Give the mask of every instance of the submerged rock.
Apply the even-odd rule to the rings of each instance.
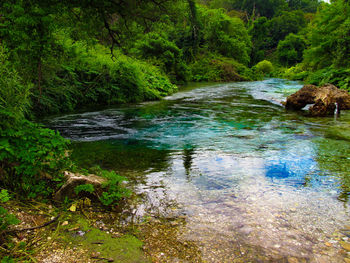
[[[306,106],[306,105],[313,104],[309,109],[310,115],[315,116],[322,116],[333,115],[335,112],[339,115],[340,110],[346,110],[350,109],[350,96],[347,91],[338,89],[338,88],[331,84],[326,84],[323,86],[319,87],[312,85],[306,85],[295,93],[287,97],[287,100],[285,104],[286,109],[296,110],[300,110]]]
[[[76,196],[75,189],[78,185],[90,184],[94,186],[95,191],[99,191],[100,188],[101,190],[101,186],[105,181],[106,183],[106,179],[96,175],[91,174],[89,175],[83,175],[78,173],[74,173],[66,171],[67,172],[64,172],[66,182],[56,193],[54,197],[55,201],[62,201],[66,196],[70,198],[72,198]]]

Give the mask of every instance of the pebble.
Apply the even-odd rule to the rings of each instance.
[[[85,232],[83,231],[77,231],[76,235],[77,234],[79,236],[84,236],[85,234]]]
[[[92,257],[90,258],[97,258],[102,254],[99,252],[92,252],[90,256]]]
[[[332,247],[332,244],[328,242],[327,242],[324,244],[328,247]]]
[[[348,251],[350,251],[350,243],[342,241],[340,243],[343,248]]]
[[[297,258],[293,257],[288,257],[288,263],[298,263],[299,261]]]
[[[180,223],[176,221],[172,221],[170,224],[173,226],[178,226],[179,224]]]

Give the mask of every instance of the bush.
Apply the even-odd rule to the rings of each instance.
[[[226,58],[216,55],[208,55],[197,59],[195,62],[190,65],[194,81],[243,81],[252,79],[252,73],[250,69],[234,60],[235,59]]]
[[[28,121],[22,120],[20,125],[5,129],[0,129],[0,165],[2,169],[0,176],[0,181],[3,186],[16,192],[22,194],[27,198],[33,198],[37,196],[49,196],[62,182],[63,178],[61,170],[66,169],[70,164],[68,159],[65,155],[68,142],[55,131],[41,127]]]
[[[318,85],[318,86],[323,85],[327,83],[331,83],[339,88],[344,89],[350,91],[350,69],[337,69],[329,67],[315,72],[309,73],[308,77],[306,78],[306,82],[311,84]]]
[[[269,74],[273,72],[274,68],[271,62],[267,60],[263,60],[256,64],[253,68],[256,73],[261,74],[264,76],[268,76]]]
[[[285,71],[282,75],[283,78],[286,78],[292,80],[304,80],[309,74],[308,72],[303,69],[302,64],[298,64],[298,65],[291,67],[286,70]]]
[[[186,65],[183,60],[182,50],[179,49],[174,42],[169,41],[166,36],[160,34],[154,33],[150,33],[145,35],[143,39],[138,41],[135,45],[135,49],[133,51],[139,58],[147,60],[148,62],[161,68],[170,78],[174,82],[180,83],[187,82],[190,78],[190,73]]]
[[[83,106],[102,105],[109,105],[132,102],[138,102],[148,100],[155,100],[174,92],[177,89],[161,71],[155,67],[148,64],[126,56],[117,52],[114,61],[111,57],[108,49],[98,44],[93,48],[89,48],[80,42],[72,43],[69,39],[62,45],[66,48],[67,58],[65,63],[57,73],[51,78],[45,80],[45,88],[41,97],[37,94],[41,101],[35,106],[35,110],[38,114],[55,113],[70,111]]]
[[[5,236],[3,233],[10,225],[15,225],[19,223],[20,222],[14,215],[9,213],[6,209],[1,206],[0,207],[0,242],[3,243],[6,241],[4,240]],[[2,189],[0,192],[0,203],[5,203],[9,201],[10,199],[9,195],[7,191],[7,190]]]
[[[126,178],[117,174],[113,171],[108,171],[104,170],[99,174],[103,177],[107,179],[107,182],[102,185],[102,188],[106,189],[102,193],[100,200],[103,205],[107,206],[118,203],[121,199],[130,196],[131,191],[120,184],[127,180],[126,179]]]

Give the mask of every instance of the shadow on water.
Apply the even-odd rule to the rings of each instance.
[[[146,172],[155,172],[168,169],[169,163],[169,151],[154,149],[139,141],[131,140],[108,140],[104,141],[82,142],[76,142],[72,144],[73,151],[71,157],[82,168],[88,169],[97,165],[104,169],[114,170],[123,175],[127,174],[131,171],[135,174],[141,174]],[[131,179],[138,179],[136,178],[128,178]]]

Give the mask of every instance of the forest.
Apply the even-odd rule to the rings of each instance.
[[[8,263],[15,258],[28,257],[23,254],[14,252],[8,257],[5,252],[13,249],[8,228],[19,223],[15,216],[3,207],[10,199],[49,202],[56,191],[64,182],[63,171],[85,172],[69,158],[70,143],[58,133],[39,124],[42,117],[92,108],[159,100],[178,91],[178,87],[191,82],[228,82],[261,80],[270,77],[297,80],[316,85],[331,83],[340,88],[350,91],[350,3],[346,0],[333,0],[329,3],[317,0],[130,0],[72,0],[2,0],[0,7],[0,216],[0,253]],[[106,207],[119,201],[130,193],[119,184],[124,180],[115,172],[100,170],[96,172],[108,180],[103,193],[98,198]],[[90,186],[77,189],[77,191],[93,192]]]

